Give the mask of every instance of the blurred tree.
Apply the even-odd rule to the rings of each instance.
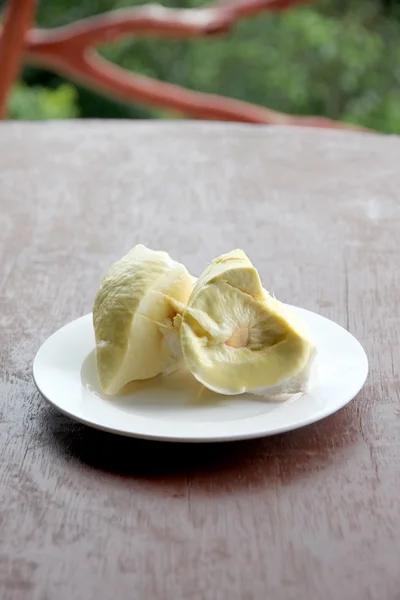
[[[39,86],[32,86],[30,87],[23,83],[18,83],[14,88],[11,95],[10,104],[10,117],[13,119],[36,120],[49,119],[60,119],[73,118],[79,116],[77,102],[77,94],[73,85],[65,83],[61,84],[54,90]]]
[[[260,104],[287,113],[323,115],[387,132],[400,132],[400,3],[396,0],[327,0],[278,14],[268,14],[239,23],[229,35],[212,38],[182,41],[151,38],[127,38],[119,43],[104,47],[100,50],[107,58],[128,69],[197,90],[217,93]],[[141,0],[40,0],[36,20],[41,27],[54,27],[105,11],[145,3]],[[75,95],[69,96],[70,108],[55,113],[61,116],[140,118],[159,115],[153,111],[122,105],[77,87]],[[46,87],[49,95],[59,94],[59,88],[65,91],[56,97],[54,105],[67,98],[62,79],[45,71],[28,68],[23,73],[24,86],[16,89],[19,98],[35,89],[36,113],[46,118],[54,118],[42,89],[40,94],[34,86]],[[206,4],[201,0],[165,0],[167,6],[192,7]],[[28,118],[29,102],[19,101],[19,110],[15,111],[15,93],[11,110],[18,118]]]

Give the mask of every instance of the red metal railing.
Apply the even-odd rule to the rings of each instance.
[[[256,15],[265,10],[276,11],[283,10],[305,0],[238,0],[219,2],[197,9],[176,9],[150,4],[107,13],[82,20],[64,27],[46,30],[31,28],[34,20],[35,0],[9,0],[0,37],[0,118],[5,118],[7,98],[10,88],[17,77],[23,60],[45,67],[102,93],[111,95],[124,101],[173,110],[195,118],[281,125],[291,125],[351,129],[359,129],[352,125],[338,122],[322,117],[302,117],[284,114],[261,106],[225,97],[197,92],[130,72],[104,59],[96,53],[95,47],[130,34],[141,35],[157,34],[167,37],[198,37],[225,33],[239,19]]]

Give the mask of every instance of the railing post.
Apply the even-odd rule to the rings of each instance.
[[[31,26],[34,16],[36,0],[11,0],[6,4],[4,23],[0,37],[0,119],[4,119],[6,114],[7,99],[10,89],[17,77],[20,69],[25,42],[25,34]]]

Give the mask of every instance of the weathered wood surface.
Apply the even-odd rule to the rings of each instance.
[[[400,139],[363,134],[219,124],[95,122],[52,124],[3,124],[0,128],[0,594],[1,600],[101,600],[132,598],[170,600],[320,600],[397,600],[400,596],[400,442],[399,361]],[[48,406],[35,391],[31,375],[32,358],[42,342],[60,326],[89,311],[101,273],[136,242],[167,250],[197,274],[213,256],[240,245],[257,265],[267,285],[278,297],[332,318],[355,334],[365,347],[370,360],[370,375],[366,387],[349,406],[330,418],[301,430],[259,441],[206,446],[165,445],[121,438],[77,425]]]

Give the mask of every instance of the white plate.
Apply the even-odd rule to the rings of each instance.
[[[316,378],[308,393],[283,402],[274,403],[253,395],[223,396],[206,390],[187,373],[179,373],[129,385],[122,396],[108,397],[101,393],[96,373],[94,349],[95,345],[91,313],[62,327],[44,343],[36,355],[33,366],[34,379],[39,391],[49,402],[63,413],[80,422],[93,427],[122,435],[159,440],[187,442],[212,442],[256,438],[291,430],[318,421],[343,407],[358,393],[365,381],[368,371],[367,357],[359,342],[348,332],[330,320],[306,310],[292,307],[308,324],[317,347]]]

